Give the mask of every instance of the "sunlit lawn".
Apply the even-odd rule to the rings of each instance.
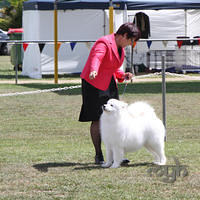
[[[79,199],[83,200],[104,199],[112,200],[125,199],[136,200],[140,199],[145,200],[166,199],[175,200],[183,199],[196,200],[200,199],[200,121],[200,81],[189,82],[171,82],[167,83],[167,93],[166,97],[167,109],[167,130],[166,155],[168,159],[168,165],[175,165],[174,156],[178,159],[181,165],[186,165],[189,175],[185,177],[178,175],[173,183],[167,183],[163,181],[163,177],[157,176],[153,174],[152,178],[147,171],[152,167],[151,163],[153,159],[149,153],[144,149],[134,153],[127,154],[126,157],[131,161],[129,165],[116,169],[104,169],[94,164],[94,151],[89,132],[89,123],[82,123],[78,122],[78,118],[80,110],[81,102],[80,88],[71,90],[7,97],[0,97],[0,187],[0,199]],[[162,118],[162,104],[161,83],[157,82],[150,82],[146,83],[133,83],[128,85],[125,93],[121,99],[129,103],[139,100],[143,100],[149,102],[155,109],[159,117]],[[32,91],[40,89],[46,89],[54,87],[63,87],[72,85],[70,84],[43,84],[39,83],[31,84],[4,84],[0,83],[0,94],[12,92]],[[9,70],[0,71],[0,76],[8,74],[13,74],[12,67],[8,64],[11,69]],[[124,84],[119,85],[120,94],[122,94],[124,88]],[[1,62],[0,67],[6,65],[7,62]]]

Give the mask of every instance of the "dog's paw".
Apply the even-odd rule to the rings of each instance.
[[[105,162],[107,163],[104,163],[100,166],[104,168],[108,168],[113,164],[111,163]]]
[[[110,168],[119,168],[120,166],[121,165],[117,163],[113,163]]]
[[[155,161],[154,163],[153,161],[153,164],[158,165],[165,165],[165,162],[159,162]]]

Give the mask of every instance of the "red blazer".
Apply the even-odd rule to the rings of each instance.
[[[116,82],[116,77],[120,83],[124,80],[124,73],[120,68],[124,60],[124,50],[122,47],[121,59],[118,52],[118,49],[116,45],[114,33],[113,34],[105,36],[97,40],[91,50],[87,61],[81,74],[81,78],[86,80],[89,83],[95,87],[101,90],[107,90],[113,75],[114,76]],[[96,79],[91,80],[89,79],[89,75],[91,71],[95,71],[99,74],[94,78]]]

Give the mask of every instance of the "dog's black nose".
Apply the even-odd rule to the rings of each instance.
[[[104,105],[103,105],[102,108],[104,111],[106,106]]]

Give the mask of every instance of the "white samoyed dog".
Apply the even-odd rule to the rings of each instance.
[[[153,108],[148,104],[144,102],[138,102],[128,105],[127,103],[114,99],[110,99],[107,104],[103,105],[103,112],[100,118],[100,126],[102,141],[104,142],[106,150],[106,163],[103,164],[102,167],[108,167],[115,168],[119,167],[124,157],[124,152],[133,152],[143,147],[152,153],[155,159],[155,164],[162,165],[166,164],[166,159],[164,150],[164,146],[165,128],[162,122],[156,115]]]

